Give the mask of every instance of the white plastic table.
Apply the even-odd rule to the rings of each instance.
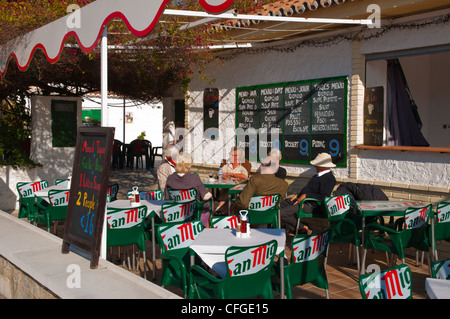
[[[205,228],[189,247],[212,269],[222,278],[226,276],[225,253],[228,248],[232,246],[249,246],[258,245],[273,240],[277,241],[277,253],[279,256],[281,278],[280,282],[281,298],[284,298],[284,256],[280,255],[284,252],[286,241],[286,234],[284,229],[251,229],[251,234],[249,238],[240,238],[236,237],[236,229],[223,229]],[[193,264],[193,255],[190,262]]]
[[[425,284],[426,292],[430,299],[450,299],[450,280],[438,279],[430,278],[426,278]]]

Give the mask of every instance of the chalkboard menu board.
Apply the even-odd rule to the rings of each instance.
[[[65,231],[63,240],[62,253],[68,253],[71,244],[89,253],[91,257],[91,268],[97,268],[100,252],[102,228],[105,214],[106,200],[110,169],[112,150],[114,135],[114,128],[99,127],[95,128],[79,127],[77,135],[77,142],[73,167],[67,216],[65,224]]]
[[[383,146],[383,137],[384,115],[384,88],[381,86],[378,87],[366,88],[364,102],[364,144],[374,146]]]
[[[250,161],[259,159],[266,154],[269,149],[276,148],[281,149],[283,157],[282,162],[289,163],[307,164],[320,153],[325,152],[330,154],[335,164],[342,167],[346,167],[347,129],[347,91],[348,81],[347,77],[330,78],[244,87],[237,87],[236,92],[236,122],[237,134],[242,133],[244,137],[237,137],[237,146],[245,148],[247,157]]]

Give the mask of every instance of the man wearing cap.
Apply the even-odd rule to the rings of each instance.
[[[336,180],[330,168],[337,166],[332,161],[330,154],[324,153],[319,153],[315,159],[310,162],[315,167],[317,174],[313,176],[299,194],[292,195],[282,201],[280,205],[281,223],[292,232],[294,231],[297,223],[297,213],[299,210],[299,203],[305,198],[312,198],[323,201],[326,196],[330,196],[336,183]],[[312,201],[306,201],[303,205],[303,211],[308,214],[315,213],[320,213],[320,205]],[[306,225],[300,224],[299,227],[299,233],[307,234],[311,234],[312,232]]]

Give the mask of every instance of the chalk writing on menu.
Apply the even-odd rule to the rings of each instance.
[[[75,220],[72,223],[71,228],[72,232],[76,233],[87,241],[91,242],[95,223],[95,216],[98,204],[98,198],[100,194],[101,180],[101,175],[105,160],[105,140],[98,139],[96,136],[85,136],[81,149],[81,155],[78,176],[74,176],[77,187],[76,199],[74,211]]]
[[[236,127],[245,129],[252,128],[258,130],[259,149],[261,154],[266,154],[264,148],[278,148],[282,150],[283,156],[282,162],[302,163],[306,164],[320,152],[326,152],[331,154],[334,162],[346,166],[346,125],[347,103],[347,77],[325,79],[237,88],[236,121]],[[270,135],[270,131],[279,133],[279,141]],[[252,147],[247,144],[240,147]]]
[[[106,196],[108,184],[114,134],[114,128],[108,128],[104,127],[96,128],[86,128],[82,127],[78,129],[77,143],[73,167],[68,210],[65,226],[65,230],[62,251],[64,253],[69,253],[69,244],[73,244],[86,251],[91,253],[91,268],[97,268],[100,248],[102,228],[106,204]]]

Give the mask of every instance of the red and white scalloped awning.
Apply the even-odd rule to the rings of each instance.
[[[42,48],[48,60],[52,63],[56,61],[60,55],[66,39],[70,36],[75,36],[82,50],[86,52],[92,51],[98,45],[104,25],[114,18],[121,18],[133,35],[140,37],[147,35],[153,28],[157,22],[169,0],[98,0],[70,14],[42,27],[17,38],[5,44],[0,47],[0,74],[3,75],[6,71],[7,62],[12,56],[16,60],[20,70],[26,70],[36,49]],[[199,2],[208,12],[217,13],[225,10],[231,6],[234,0],[199,0]]]

